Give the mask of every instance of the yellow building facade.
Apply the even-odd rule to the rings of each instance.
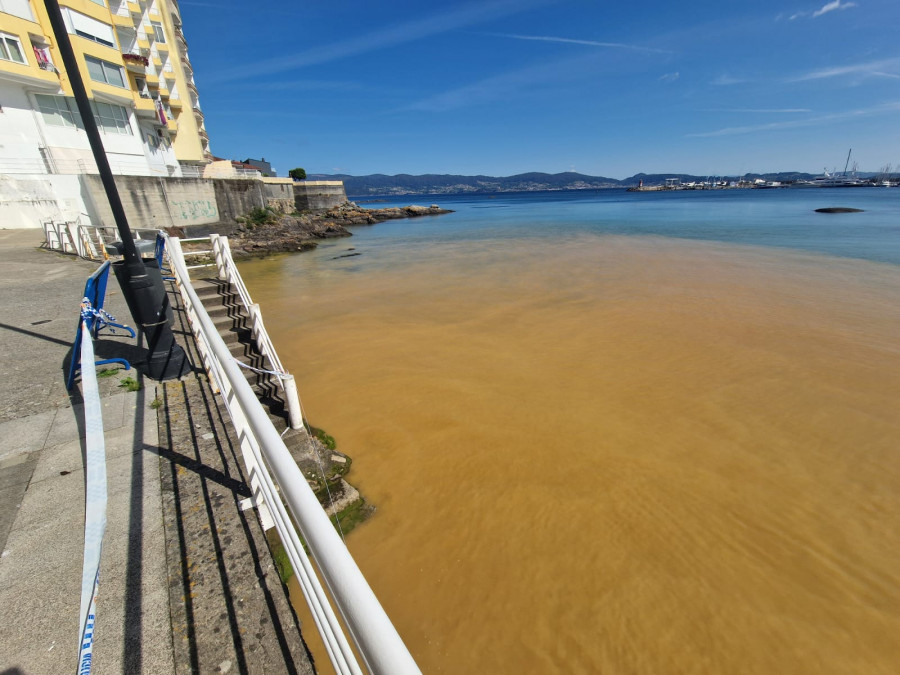
[[[114,173],[170,176],[193,175],[188,167],[204,165],[212,158],[176,0],[59,0],[59,4],[104,143]],[[43,0],[0,0],[0,174],[67,174],[92,172],[93,160]]]

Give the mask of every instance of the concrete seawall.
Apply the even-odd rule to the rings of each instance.
[[[220,223],[234,223],[236,218],[256,208],[270,206],[281,212],[328,209],[347,201],[344,186],[341,181],[292,181],[288,179],[188,178],[119,175],[115,179],[131,227],[152,228],[190,227]],[[99,176],[87,174],[75,175],[20,175],[0,177],[0,214],[3,228],[40,228],[43,221],[72,221],[80,218],[84,224],[114,226],[114,220]]]

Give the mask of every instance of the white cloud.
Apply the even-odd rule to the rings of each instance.
[[[855,2],[843,2],[840,0],[834,0],[829,2],[817,11],[813,12],[812,17],[815,18],[835,10],[845,10],[857,6]]]
[[[807,17],[816,18],[830,12],[838,10],[845,10],[857,6],[856,2],[842,2],[842,0],[834,0],[827,3],[819,9],[814,11],[799,11],[789,16],[788,20],[792,21],[800,18]],[[775,21],[782,19],[783,14],[779,14]]]
[[[404,107],[405,110],[436,112],[444,112],[501,100],[509,100],[523,91],[534,92],[537,87],[546,85],[557,86],[567,81],[581,81],[586,74],[593,75],[603,58],[595,54],[591,54],[539,64],[489,77],[458,88],[434,95]]]
[[[784,114],[807,113],[813,112],[811,109],[803,108],[774,108],[770,109],[766,108],[722,108],[720,109],[709,109],[705,112],[747,113],[756,114]]]
[[[871,108],[852,110],[806,118],[798,120],[793,120],[735,127],[728,127],[712,131],[687,134],[687,137],[702,138],[729,136],[763,132],[819,126],[849,119],[862,118],[895,113],[900,110],[900,101],[894,101]]]
[[[605,48],[614,48],[648,52],[655,53],[671,53],[670,51],[656,48],[630,44],[579,39],[550,36],[535,36],[515,34],[495,33],[487,34],[498,37],[522,40],[538,41],[581,45]]]
[[[283,54],[278,57],[246,63],[233,68],[220,70],[211,77],[206,77],[204,81],[211,84],[258,77],[261,71],[269,74],[294,70],[371,52],[377,50],[424,39],[430,36],[519,13],[553,0],[492,0],[488,2],[475,2],[424,17],[390,25],[375,32],[360,36],[355,36],[327,45],[321,45],[293,54]]]
[[[744,83],[746,80],[741,79],[730,76],[726,74],[724,74],[717,77],[709,83],[716,86],[727,86]]]
[[[900,57],[892,58],[845,66],[832,67],[815,70],[788,80],[788,82],[795,82],[826,79],[836,77],[852,75],[873,76],[871,75],[890,76],[890,70],[900,69]]]
[[[661,76],[658,80],[665,82],[672,82],[677,81],[680,77],[680,72],[674,72],[672,73],[667,73]]]

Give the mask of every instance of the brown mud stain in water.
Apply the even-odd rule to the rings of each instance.
[[[379,511],[348,538],[349,548],[425,673],[894,673],[900,671],[900,337],[900,267],[796,253],[650,238],[580,237],[547,245],[509,242],[448,246],[421,262],[409,261],[347,273],[302,255],[240,265],[287,367],[296,374],[307,415],[354,458],[353,480]]]

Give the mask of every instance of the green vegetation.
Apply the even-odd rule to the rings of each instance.
[[[259,207],[255,208],[243,216],[236,218],[237,221],[243,223],[250,229],[257,226],[274,223],[278,220],[277,212],[269,206],[265,207]]]
[[[362,497],[360,498],[335,515],[331,516],[331,521],[337,528],[337,524],[340,523],[340,531],[346,536],[361,523],[370,516],[374,509],[368,505]]]
[[[315,438],[317,438],[328,450],[336,450],[336,442],[334,438],[321,429],[310,427],[310,430]]]
[[[156,410],[162,407],[164,404],[163,400],[161,399],[158,396],[149,404],[150,408]]]
[[[275,565],[282,583],[287,584],[290,579],[294,574],[287,552],[276,531],[273,528],[267,535],[273,559]]]
[[[289,175],[292,179],[297,180],[304,180],[307,178],[307,174],[304,168],[297,167],[289,171]]]
[[[108,378],[114,376],[119,372],[119,368],[104,368],[96,373],[98,378]]]
[[[118,386],[130,392],[135,392],[141,389],[141,385],[138,381],[131,377],[124,377],[120,382]]]

